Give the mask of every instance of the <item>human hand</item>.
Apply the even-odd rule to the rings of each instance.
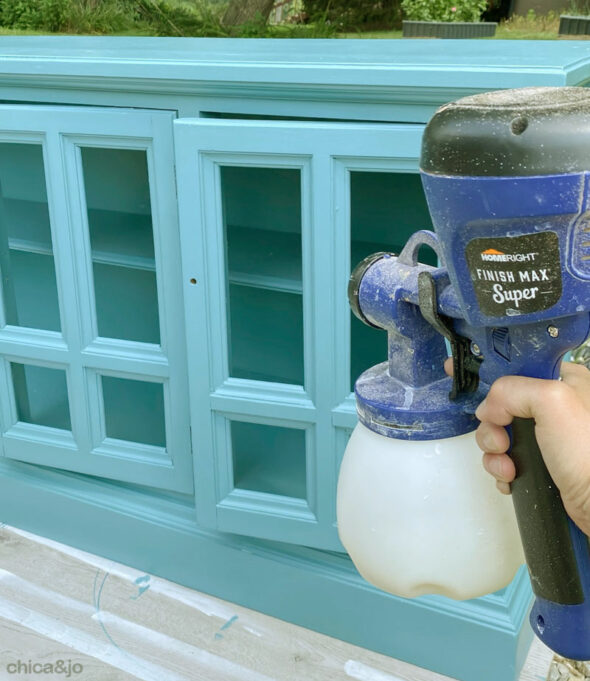
[[[565,362],[561,368],[561,381],[537,379],[518,376],[504,376],[494,382],[486,398],[477,409],[476,416],[481,422],[476,432],[476,442],[484,452],[483,461],[484,468],[495,477],[498,489],[505,494],[510,493],[510,483],[515,479],[515,469],[513,461],[506,453],[510,443],[505,427],[511,423],[514,417],[534,418],[536,438],[548,470],[559,490],[567,513],[586,535],[590,535],[590,372],[583,366]],[[448,363],[445,368],[449,371]]]

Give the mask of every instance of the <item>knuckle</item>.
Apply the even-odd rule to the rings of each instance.
[[[501,401],[502,400],[506,390],[508,381],[508,377],[504,376],[496,380],[491,386],[487,396],[487,400],[491,402]]]
[[[543,386],[542,390],[538,393],[538,397],[544,401],[548,400],[556,404],[561,404],[571,399],[573,394],[572,388],[567,383],[558,381],[547,381]]]

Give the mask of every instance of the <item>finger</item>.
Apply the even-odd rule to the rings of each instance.
[[[514,417],[527,418],[545,418],[552,421],[560,417],[566,417],[569,412],[577,406],[578,398],[575,391],[563,381],[546,380],[517,376],[504,376],[494,382],[486,398],[479,406],[475,413],[476,417],[481,421],[488,421],[497,425],[509,425]]]
[[[590,371],[583,365],[570,362],[563,362],[560,368],[560,374],[563,382],[575,390],[579,397],[585,403],[586,408],[590,408]]]
[[[497,481],[496,484],[497,489],[503,494],[508,495],[512,494],[511,493],[511,489],[509,484],[505,482],[501,481]]]
[[[449,357],[445,360],[444,365],[444,369],[447,375],[452,376],[453,374],[453,361],[452,357]]]
[[[516,472],[514,464],[511,458],[505,454],[495,454],[488,452],[486,452],[483,457],[483,468],[500,482],[510,483],[516,478]]]
[[[505,453],[508,449],[510,445],[510,440],[505,428],[488,422],[482,422],[479,426],[476,432],[476,441],[479,447],[485,452],[500,453]]]

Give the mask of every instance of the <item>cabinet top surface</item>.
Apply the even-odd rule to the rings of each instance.
[[[285,40],[116,37],[6,36],[0,40],[0,79],[12,76],[45,77],[84,77],[124,79],[217,82],[309,83],[351,86],[446,87],[518,87],[524,85],[552,85],[579,84],[590,80],[590,42],[584,41],[415,40]]]

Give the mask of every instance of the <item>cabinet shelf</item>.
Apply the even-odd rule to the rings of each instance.
[[[135,269],[155,271],[155,263],[151,219],[149,215],[144,215],[93,209],[88,211],[89,222],[92,226],[92,262]],[[9,249],[47,255],[54,255],[48,227],[46,204],[36,202],[10,199],[4,201],[4,207],[10,227],[9,232]]]
[[[230,351],[229,363],[231,377],[300,385],[304,385],[303,346],[303,326],[302,295],[294,295],[290,291],[230,284],[229,327]]]
[[[245,227],[227,226],[229,282],[233,284],[300,294],[302,293],[301,235],[289,232],[281,232]]]
[[[2,202],[3,215],[5,219],[9,245],[10,249],[46,255],[53,255],[50,232],[48,211],[46,202],[29,201],[5,198]]]
[[[90,227],[92,251],[92,260],[99,263],[155,271],[155,262],[151,215],[94,209],[88,209],[88,220]]]

